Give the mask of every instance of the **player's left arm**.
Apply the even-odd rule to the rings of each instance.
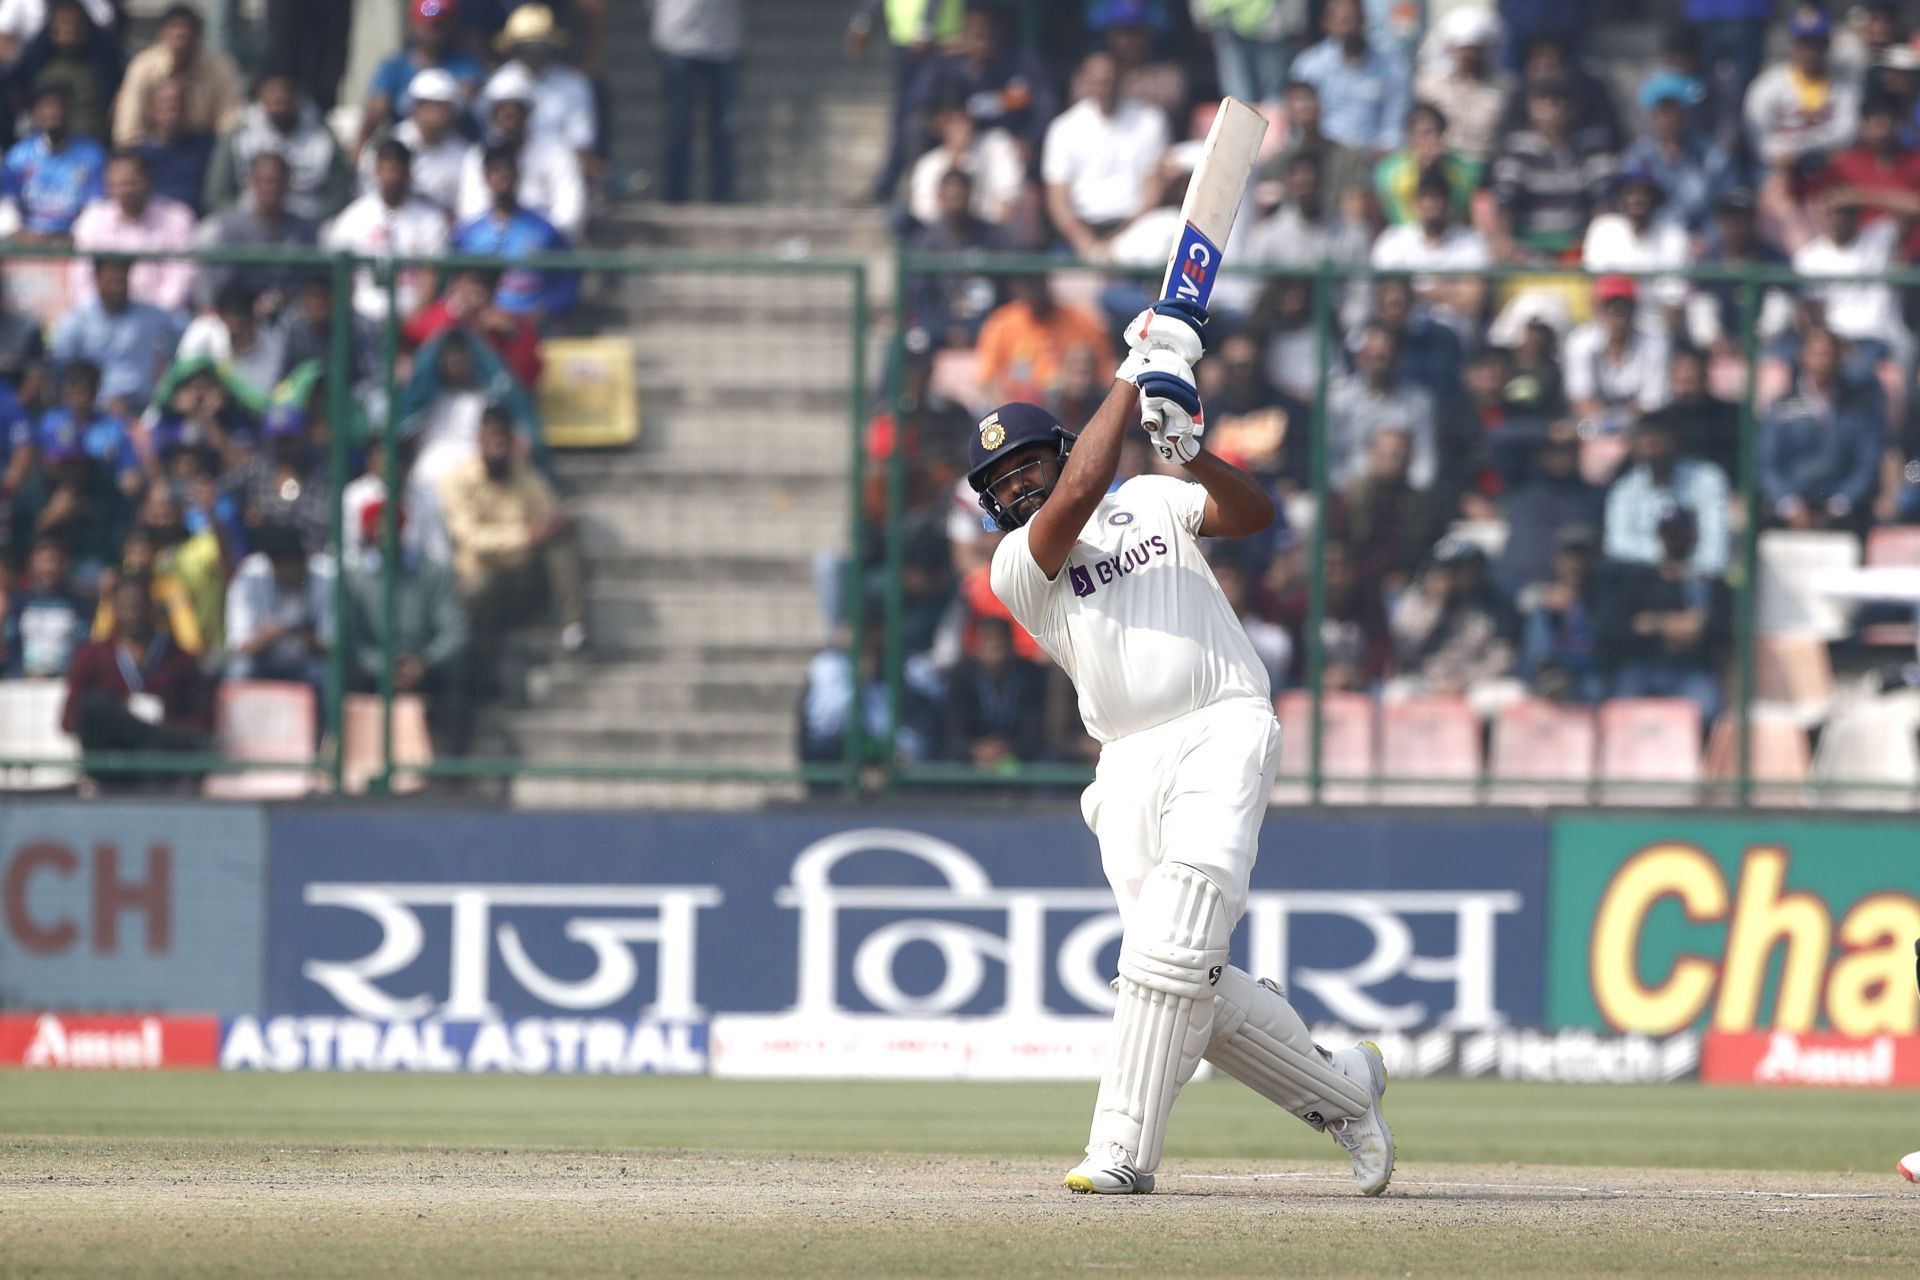
[[[1245,537],[1264,531],[1274,523],[1276,512],[1271,497],[1257,479],[1204,448],[1184,466],[1189,475],[1206,490],[1207,495],[1198,533],[1202,537]]]

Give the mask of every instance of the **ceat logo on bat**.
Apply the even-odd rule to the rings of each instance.
[[[1174,298],[1203,305],[1209,293],[1216,252],[1208,240],[1189,223],[1185,230],[1180,252],[1181,262],[1174,281]]]

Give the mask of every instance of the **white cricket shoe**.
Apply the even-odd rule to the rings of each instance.
[[[1395,1168],[1395,1149],[1382,1107],[1389,1077],[1381,1053],[1373,1042],[1366,1041],[1333,1055],[1334,1061],[1352,1079],[1366,1083],[1374,1100],[1364,1115],[1328,1121],[1323,1127],[1350,1155],[1356,1184],[1363,1195],[1376,1197],[1386,1190]]]
[[[1118,1143],[1105,1143],[1087,1154],[1080,1164],[1064,1176],[1064,1187],[1075,1193],[1109,1195],[1146,1194],[1153,1192],[1156,1180],[1154,1174],[1138,1172],[1131,1163],[1132,1156]]]

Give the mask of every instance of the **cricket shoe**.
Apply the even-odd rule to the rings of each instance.
[[[1321,1126],[1350,1154],[1356,1184],[1363,1195],[1376,1197],[1386,1190],[1395,1168],[1395,1148],[1381,1105],[1389,1079],[1381,1052],[1373,1042],[1366,1041],[1333,1055],[1334,1061],[1351,1079],[1365,1083],[1372,1094],[1372,1103],[1363,1115],[1336,1119]]]
[[[1147,1194],[1154,1190],[1156,1180],[1153,1173],[1141,1173],[1132,1166],[1130,1154],[1118,1143],[1105,1143],[1090,1151],[1080,1164],[1065,1175],[1064,1186],[1074,1193],[1108,1195]]]

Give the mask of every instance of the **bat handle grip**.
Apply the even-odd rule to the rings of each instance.
[[[1164,425],[1164,415],[1156,409],[1143,405],[1141,412],[1141,420],[1143,427],[1150,429],[1158,429]]]

